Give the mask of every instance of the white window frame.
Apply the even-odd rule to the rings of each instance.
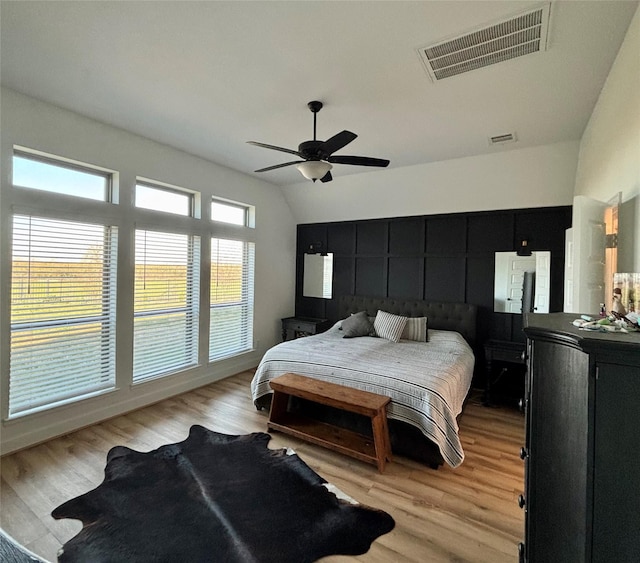
[[[69,199],[79,200],[79,205],[103,207],[113,195],[114,174],[104,169],[39,154],[15,147],[14,156],[100,176],[105,180],[105,201],[48,190],[41,190],[43,200],[52,205],[44,204],[40,208],[20,205],[13,206],[10,252],[15,253],[19,239],[13,239],[25,228],[16,223],[18,216],[29,220],[26,245],[31,265],[31,251],[38,251],[46,260],[67,259],[82,252],[82,235],[75,234],[86,228],[88,233],[96,227],[103,230],[101,261],[101,314],[82,315],[82,306],[72,300],[77,287],[70,279],[58,278],[58,290],[75,304],[65,317],[59,315],[62,308],[55,305],[44,306],[41,313],[44,318],[26,319],[13,318],[17,305],[12,293],[9,299],[9,323],[11,336],[9,346],[9,395],[6,405],[6,418],[16,418],[80,400],[116,389],[116,363],[117,251],[118,227],[106,218],[91,217],[73,218],[64,210]],[[96,323],[101,323],[99,338],[100,360],[97,374],[83,373],[82,369],[91,363],[55,362],[56,352],[61,353],[54,342],[59,341],[57,330],[66,326],[70,332],[69,345],[77,344],[78,330]],[[49,375],[52,368],[58,369],[63,385],[57,388],[53,379],[49,388],[50,396],[43,396],[43,387],[37,388],[33,397],[22,381],[29,368],[33,374],[38,371],[37,365],[45,365],[49,365],[40,376],[40,382]],[[39,243],[37,234],[31,243],[32,220],[43,229],[50,222],[55,241],[48,240],[45,245]],[[51,346],[46,354],[38,352],[42,343],[38,341],[38,336],[51,339]],[[13,257],[9,260],[11,265],[10,285],[14,286]],[[23,186],[13,185],[17,192],[28,198],[28,192],[23,192]],[[65,224],[73,235],[65,243]],[[66,371],[76,365],[77,373],[71,374]],[[81,385],[76,385],[78,375],[81,374]],[[27,331],[34,331],[30,340]]]
[[[138,385],[133,378],[135,322],[133,292],[135,281],[135,231],[142,230],[177,233],[200,239],[200,250],[194,249],[194,264],[200,271],[193,281],[193,301],[197,303],[199,317],[192,325],[195,336],[195,353],[185,365],[144,379],[150,382],[170,376],[177,377],[175,385],[183,385],[191,377],[208,378],[211,363],[229,359],[254,351],[253,318],[254,313],[253,294],[255,259],[255,208],[251,205],[211,195],[211,190],[200,192],[136,176],[123,185],[118,171],[21,146],[14,145],[14,155],[58,166],[104,176],[107,180],[104,201],[80,196],[70,189],[67,193],[45,189],[36,194],[34,188],[10,184],[3,192],[2,219],[9,222],[13,214],[28,215],[62,221],[100,225],[118,233],[110,248],[114,253],[109,260],[115,265],[109,276],[109,291],[119,296],[112,312],[116,334],[112,353],[117,356],[115,376],[104,389],[25,410],[9,414],[9,380],[3,380],[2,415],[4,419],[28,416],[92,397],[104,393],[121,393]],[[210,317],[221,305],[210,303],[210,246],[212,238],[241,241],[245,249],[251,249],[250,262],[247,254],[244,258],[246,268],[250,267],[250,276],[244,279],[241,302],[244,308],[246,340],[238,347],[220,354],[214,350],[215,359],[208,361]],[[162,211],[136,207],[135,202],[135,187],[138,183],[157,189],[175,190],[192,196],[191,217]],[[244,211],[244,225],[211,220],[210,211],[202,203],[209,200],[235,206]],[[3,259],[8,266],[5,281],[11,281],[11,227],[6,223],[7,240],[3,245]],[[11,299],[9,295],[3,301],[7,307],[3,312],[2,325],[9,335],[11,327],[10,310]],[[10,373],[11,364],[8,353],[1,363],[3,372]],[[10,352],[11,345],[8,338],[2,351]],[[227,307],[239,305],[226,303]]]

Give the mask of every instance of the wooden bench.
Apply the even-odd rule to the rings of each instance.
[[[386,412],[386,406],[392,400],[388,397],[319,380],[292,373],[287,373],[270,381],[270,385],[274,392],[271,407],[268,428],[290,434],[304,440],[376,465],[379,471],[383,472],[386,462],[392,459]],[[288,411],[289,396],[296,397],[369,417],[372,424],[373,438],[343,428]]]

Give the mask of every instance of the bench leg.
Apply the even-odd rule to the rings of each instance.
[[[386,412],[384,409],[372,417],[372,426],[375,449],[376,453],[378,472],[383,473],[387,461],[392,461],[392,456]]]
[[[285,393],[274,391],[271,403],[270,413],[269,417],[269,421],[280,422],[287,411],[289,399],[289,395]]]

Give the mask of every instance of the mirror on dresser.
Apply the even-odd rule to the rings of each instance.
[[[520,255],[515,252],[495,252],[494,304],[494,312],[517,313],[526,312],[549,313],[551,268],[551,251],[535,251],[528,255]]]
[[[333,262],[333,253],[317,254],[311,254],[305,253],[304,258],[303,281],[303,296],[330,299],[332,298]]]

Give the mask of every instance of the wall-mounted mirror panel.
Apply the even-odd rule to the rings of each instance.
[[[528,256],[521,256],[514,252],[495,252],[494,312],[516,313],[527,312],[548,313],[549,311],[551,269],[550,268],[551,255],[550,251],[537,251]]]
[[[330,299],[332,298],[333,257],[332,253],[326,254],[304,254],[303,287],[303,296]]]

